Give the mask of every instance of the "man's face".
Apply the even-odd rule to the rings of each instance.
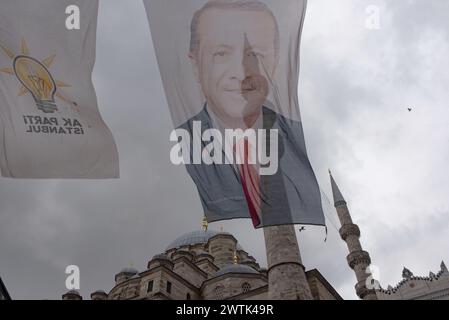
[[[269,79],[273,77],[276,65],[275,38],[276,27],[271,15],[266,12],[234,9],[207,9],[201,16],[198,28],[199,40],[199,49],[196,55],[192,57],[199,82],[209,105],[217,116],[228,124],[239,123],[245,118],[258,115],[269,91]]]

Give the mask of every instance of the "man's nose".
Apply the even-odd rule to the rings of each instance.
[[[246,78],[247,74],[247,72],[244,64],[244,60],[243,53],[241,54],[236,54],[230,62],[229,69],[228,69],[230,77],[236,79],[240,81],[242,81]]]

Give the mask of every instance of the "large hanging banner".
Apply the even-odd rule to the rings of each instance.
[[[298,103],[299,47],[307,0],[144,0],[162,80],[175,128],[170,138],[173,143],[170,159],[175,164],[185,164],[188,172],[196,186],[208,221],[214,221],[241,218],[251,218],[255,227],[289,224],[302,224],[325,225],[318,184],[307,156]]]
[[[119,176],[118,154],[112,134],[102,119],[98,109],[95,91],[91,79],[95,58],[96,35],[98,0],[1,0],[0,5],[0,168],[2,177],[21,178],[115,178]],[[70,5],[75,15],[79,9],[80,24],[78,29],[68,28],[66,23],[69,16],[65,11]]]

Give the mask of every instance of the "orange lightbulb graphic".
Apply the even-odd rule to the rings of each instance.
[[[57,110],[54,97],[57,87],[55,82],[47,68],[39,61],[31,57],[23,55],[19,55],[14,58],[13,66],[15,74],[24,87],[31,93],[39,109],[46,113],[52,113]]]

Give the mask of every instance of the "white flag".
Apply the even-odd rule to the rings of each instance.
[[[118,155],[113,136],[101,117],[97,105],[96,96],[91,77],[95,59],[96,31],[98,7],[98,0],[1,0],[0,5],[0,167],[2,176],[14,178],[117,178],[119,174]]]

